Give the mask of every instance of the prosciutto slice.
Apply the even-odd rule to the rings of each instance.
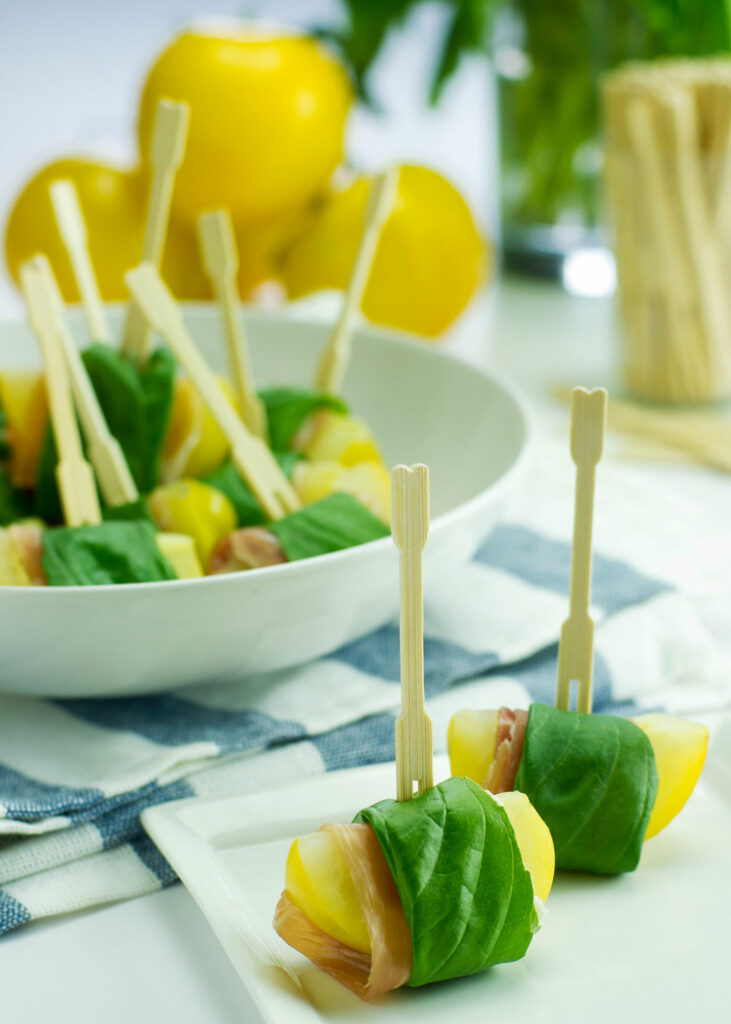
[[[498,725],[495,748],[495,755],[482,786],[493,793],[499,793],[513,790],[516,776],[523,752],[528,712],[501,707],[498,713]]]
[[[369,1002],[406,983],[412,974],[412,946],[410,933],[393,878],[372,828],[368,824],[323,825],[335,835],[354,883],[371,942],[371,953],[365,953],[349,947],[321,930],[296,906],[285,891],[280,898],[274,917],[274,927],[284,940],[364,1000]]]

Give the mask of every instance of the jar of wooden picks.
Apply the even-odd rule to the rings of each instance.
[[[604,87],[606,134],[606,184],[617,269],[619,305],[623,331],[625,385],[633,394],[666,402],[689,402],[720,399],[731,395],[731,59],[661,61],[626,66],[606,77]]]

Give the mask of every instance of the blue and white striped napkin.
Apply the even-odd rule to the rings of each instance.
[[[174,873],[140,828],[139,813],[149,805],[184,797],[250,790],[319,772],[393,759],[393,721],[399,705],[398,629],[395,622],[316,663],[238,684],[219,685],[133,699],[52,701],[16,696],[0,696],[0,935],[32,920],[147,893],[174,881]],[[698,609],[710,598],[731,608],[730,581],[723,567],[731,564],[731,546],[722,538],[707,539],[696,509],[671,506],[663,495],[633,486],[619,470],[604,464],[598,478],[593,599],[596,622],[595,710],[623,713],[656,706],[680,712],[726,707],[731,701],[729,666],[703,624]],[[427,694],[437,750],[444,750],[448,716],[460,707],[527,706],[531,699],[553,700],[558,632],[567,611],[573,476],[567,453],[558,449],[545,457],[512,503],[508,516],[470,563],[427,583],[425,661]]]

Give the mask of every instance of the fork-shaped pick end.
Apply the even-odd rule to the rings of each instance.
[[[417,550],[422,550],[426,543],[429,526],[429,479],[428,466],[421,464],[410,467],[403,465],[396,466],[392,472],[392,534],[395,542],[399,549],[403,550],[408,546]]]
[[[597,464],[602,456],[606,417],[607,393],[604,388],[598,388],[591,391],[578,387],[572,390],[571,429],[571,453],[573,461],[578,465]]]

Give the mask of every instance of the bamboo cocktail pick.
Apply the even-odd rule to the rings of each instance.
[[[562,625],[559,644],[556,707],[566,710],[570,710],[570,684],[573,679],[578,683],[577,710],[590,713],[592,708],[592,684],[594,624],[589,614],[591,585],[592,540],[595,470],[602,454],[606,417],[607,392],[601,388],[588,392],[582,388],[575,388],[572,393],[571,424],[571,454],[576,467],[576,484],[573,545],[572,549],[569,617]]]
[[[64,178],[51,182],[49,192],[56,222],[61,238],[70,260],[75,279],[80,295],[89,333],[92,339],[107,343],[111,341],[111,334],[88,248],[87,232],[76,189],[72,181]]]
[[[392,210],[396,199],[398,183],[398,169],[391,168],[374,177],[366,207],[363,233],[338,320],[322,354],[316,375],[315,385],[319,390],[335,395],[340,392],[350,356],[351,338],[356,314],[360,307],[371,270],[381,230]]]
[[[63,298],[49,262],[44,255],[38,255],[29,262],[40,273],[51,303],[50,311],[55,335],[60,345],[65,359],[74,400],[86,441],[89,460],[94,469],[103,498],[110,507],[136,501],[139,494],[122,449],[115,437],[111,433],[83,362],[66,323]]]
[[[433,786],[432,723],[425,711],[424,684],[422,554],[429,528],[429,484],[428,469],[424,464],[411,467],[397,466],[392,472],[392,533],[400,554],[400,647],[402,711],[395,723],[395,748],[398,801],[410,800],[413,796],[413,783],[417,781],[419,795]]]
[[[73,406],[70,384],[62,350],[56,330],[52,296],[41,271],[31,260],[21,266],[21,284],[28,307],[31,325],[39,338],[44,365],[51,423],[59,455],[56,474],[65,520],[69,526],[99,523],[101,517],[92,468],[84,458]]]
[[[149,263],[142,263],[124,276],[135,300],[146,317],[165,339],[230,444],[232,461],[252,490],[269,518],[276,520],[300,508],[299,498],[265,443],[250,433],[228,400],[215,376],[201,355],[192,337],[184,326],[177,304],[154,266]]]
[[[152,167],[152,178],[148,200],[142,255],[142,260],[159,268],[161,264],[176,173],[183,159],[189,119],[189,104],[163,99],[157,105],[149,154]],[[147,358],[150,332],[148,322],[134,300],[130,305],[125,326],[122,345],[124,353],[143,361]]]
[[[247,341],[239,310],[240,301],[236,283],[238,267],[238,256],[234,234],[228,210],[223,209],[202,214],[198,220],[199,238],[203,265],[212,285],[216,299],[221,309],[228,352],[228,360],[242,417],[250,433],[267,440],[267,423],[265,409],[255,390]]]

